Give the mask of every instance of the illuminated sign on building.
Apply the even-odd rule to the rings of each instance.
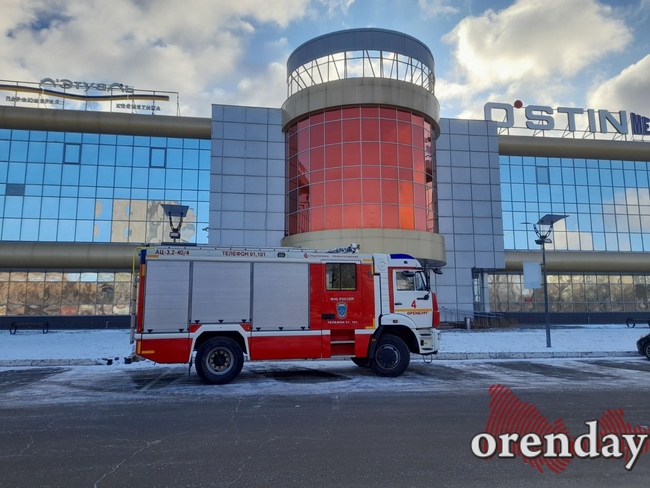
[[[630,113],[630,118],[632,130],[632,134],[643,135],[650,135],[650,118],[633,113]]]
[[[525,123],[526,128],[537,131],[548,131],[557,130],[556,126],[558,122],[565,124],[560,130],[571,132],[582,130],[593,133],[609,133],[611,128],[616,132],[624,135],[631,133],[635,135],[650,135],[650,118],[632,113],[628,121],[627,111],[612,112],[605,110],[584,109],[573,107],[558,107],[554,109],[550,106],[536,105],[531,105],[524,107],[521,101],[516,101],[514,105],[505,103],[489,102],[484,105],[484,119],[496,122],[497,127],[507,129],[515,127],[515,108],[519,109],[524,108]],[[493,111],[500,111],[503,115],[502,120],[496,120],[493,116]],[[577,120],[586,125],[584,129],[577,129]]]
[[[83,102],[125,102],[114,104],[115,109],[145,110],[153,112],[162,110],[155,102],[169,101],[170,97],[166,94],[149,90],[142,90],[136,91],[133,86],[115,82],[111,83],[78,81],[66,79],[43,78],[39,83],[29,82],[15,82],[4,83],[0,79],[0,90],[14,93],[5,97],[5,101],[15,104],[20,103],[57,106],[65,109],[65,99]],[[150,103],[132,103],[136,100]]]
[[[67,79],[59,79],[45,78],[40,81],[40,86],[50,86],[56,88],[69,89],[74,88],[78,90],[83,90],[87,92],[93,89],[100,91],[109,91],[118,90],[127,93],[134,93],[134,86],[125,85],[120,83],[113,83],[109,84],[105,83],[91,83],[78,81],[74,81]]]

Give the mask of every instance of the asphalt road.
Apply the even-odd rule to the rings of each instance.
[[[541,472],[519,458],[482,460],[471,454],[471,438],[485,430],[490,411],[489,385],[497,382],[510,387],[517,397],[538,409],[550,422],[561,419],[574,436],[586,432],[586,422],[597,419],[607,410],[622,409],[628,423],[646,427],[650,424],[648,379],[650,362],[640,360],[608,361],[460,362],[441,365],[416,365],[398,379],[380,379],[348,366],[291,370],[271,367],[249,370],[229,388],[206,386],[180,368],[101,369],[37,368],[0,370],[0,487],[367,487],[373,486],[428,487],[516,486],[553,487],[647,486],[650,475],[650,453],[642,453],[633,470],[625,470],[623,459],[572,459],[561,473]]]

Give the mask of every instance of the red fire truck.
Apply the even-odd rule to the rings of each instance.
[[[259,249],[175,246],[144,247],[139,253],[139,270],[132,314],[132,337],[136,355],[160,363],[194,363],[198,374],[206,383],[225,384],[234,379],[241,371],[244,361],[349,357],[357,365],[370,368],[380,376],[398,376],[408,368],[411,353],[430,355],[437,353],[440,343],[438,306],[435,295],[430,289],[428,272],[412,256],[401,254],[357,254],[343,251],[355,250],[357,246],[330,251],[313,251],[291,248]]]

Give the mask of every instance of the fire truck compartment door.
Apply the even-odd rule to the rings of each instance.
[[[251,274],[250,270],[251,264],[243,262],[216,262],[196,261],[193,263],[192,280],[191,322],[199,321],[199,323],[217,323],[220,319],[224,323],[234,322],[239,323],[244,320],[248,321],[251,317],[250,308],[251,297],[250,286]]]
[[[163,261],[149,260],[147,266],[144,311],[144,321],[143,328],[146,333],[149,329],[153,333],[168,333],[173,332],[177,333],[181,330],[186,330],[188,325],[188,318],[190,275],[190,263],[179,261]]]
[[[253,266],[253,333],[257,330],[283,330],[305,330],[309,328],[309,265],[305,263],[265,263],[255,262]]]

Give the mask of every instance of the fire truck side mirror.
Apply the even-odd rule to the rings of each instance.
[[[431,277],[429,271],[434,271],[432,272],[436,273],[436,268],[428,268],[425,262],[424,272],[425,286],[427,291],[430,292],[431,290]]]

